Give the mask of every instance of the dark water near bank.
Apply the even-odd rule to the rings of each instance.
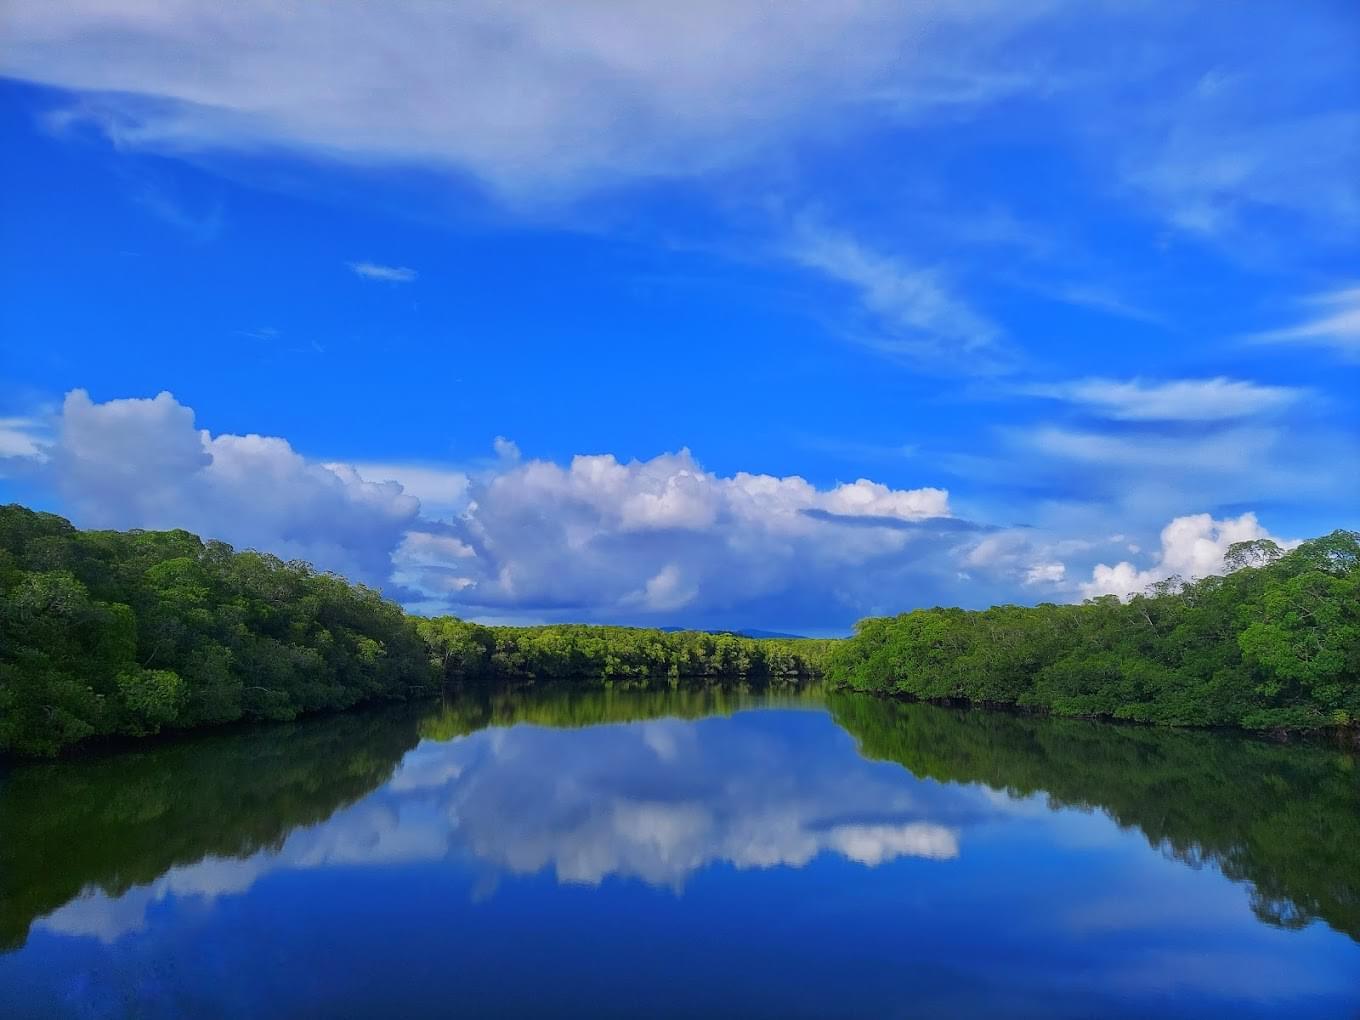
[[[858,695],[764,698],[696,691],[465,696],[449,703],[223,732],[75,761],[16,768],[0,777],[0,1016],[975,1016],[1355,1016],[1360,1010],[1360,769],[1354,756],[1326,748],[885,702]]]

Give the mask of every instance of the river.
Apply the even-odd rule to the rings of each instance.
[[[776,696],[715,690],[591,691],[470,692],[429,704],[192,735],[60,762],[12,767],[0,777],[0,1015],[118,1017],[717,1016],[1350,1016],[1360,1009],[1360,776],[1355,756],[1330,747],[908,704],[814,690]]]

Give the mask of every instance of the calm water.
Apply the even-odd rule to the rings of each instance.
[[[245,729],[73,762],[15,769],[0,777],[0,1016],[29,1016],[927,1016],[1355,1016],[1360,1006],[1360,773],[1355,758],[1329,749],[898,704],[847,695],[776,700],[692,692],[558,694],[472,696],[442,705]]]

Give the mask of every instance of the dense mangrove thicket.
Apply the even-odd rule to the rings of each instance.
[[[1079,605],[1003,606],[980,612],[938,608],[861,622],[850,640],[754,639],[733,634],[590,626],[487,627],[450,617],[414,618],[373,590],[310,567],[178,532],[79,531],[61,517],[12,506],[0,508],[0,754],[50,755],[94,736],[135,736],[250,719],[288,720],[305,713],[425,695],[450,682],[559,681],[616,684],[720,680],[762,684],[826,675],[836,685],[931,699],[955,699],[1167,724],[1299,729],[1354,726],[1360,711],[1360,535],[1339,531],[1284,554],[1270,542],[1241,543],[1230,552],[1231,574],[1183,584],[1174,579],[1126,603],[1110,596]]]
[[[488,627],[450,617],[417,619],[416,628],[428,648],[438,676],[447,681],[481,680],[510,681],[528,679],[551,681],[590,677],[616,682],[717,678],[761,681],[808,678],[820,673],[820,663],[834,642],[810,639],[755,639],[734,634],[589,625],[556,625],[536,627]]]
[[[834,685],[926,699],[1017,705],[1065,715],[1106,717],[1172,725],[1235,726],[1256,730],[1349,727],[1360,723],[1360,533],[1338,531],[1284,553],[1270,541],[1239,543],[1227,555],[1231,573],[1185,583],[1175,577],[1124,603],[1111,595],[1078,605],[1003,606],[977,612],[938,608],[861,621],[852,638],[839,644],[829,655],[826,678]]]
[[[79,531],[62,518],[13,505],[0,508],[0,754],[49,755],[94,736],[135,736],[250,719],[288,720],[305,713],[430,694],[443,682],[537,678],[624,682],[702,677],[764,681],[810,675],[826,643],[759,640],[732,635],[603,627],[486,628],[449,617],[427,620],[410,617],[376,591],[302,564],[201,539],[185,531]]]

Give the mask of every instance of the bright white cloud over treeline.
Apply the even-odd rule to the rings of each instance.
[[[1157,583],[1177,576],[1187,582],[1208,576],[1225,574],[1229,568],[1224,559],[1234,543],[1262,540],[1272,541],[1283,550],[1299,545],[1301,540],[1282,539],[1269,533],[1259,522],[1255,514],[1248,512],[1236,518],[1216,519],[1207,513],[1177,517],[1160,532],[1160,549],[1150,567],[1139,569],[1132,562],[1122,561],[1112,566],[1101,563],[1095,566],[1090,581],[1081,584],[1082,593],[1089,597],[1112,594],[1122,597],[1140,593]]]
[[[798,476],[708,472],[688,450],[625,462],[609,454],[579,455],[566,464],[524,457],[501,437],[497,457],[470,468],[316,461],[298,453],[285,438],[210,433],[170,394],[98,403],[76,389],[53,421],[23,420],[51,436],[43,445],[16,443],[6,469],[51,492],[80,526],[185,528],[211,538],[311,562],[383,588],[419,609],[493,618],[557,619],[764,626],[844,626],[857,617],[938,603],[971,605],[1135,592],[1176,573],[1188,578],[1224,571],[1223,554],[1232,542],[1272,537],[1252,513],[1219,521],[1207,514],[1178,517],[1161,532],[1161,550],[1145,564],[1096,562],[1103,552],[1128,550],[1124,536],[1098,537],[1103,520],[1089,520],[1086,533],[996,525],[960,517],[943,487],[894,488],[865,478],[821,488]]]

